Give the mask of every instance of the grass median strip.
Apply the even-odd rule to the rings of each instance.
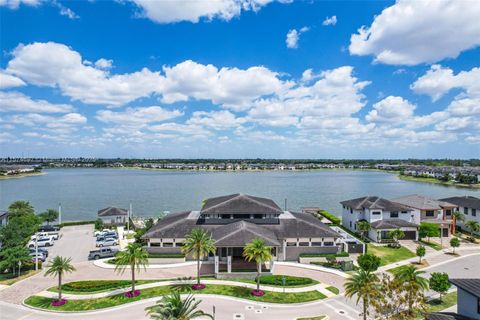
[[[25,300],[25,304],[34,307],[51,310],[66,311],[83,311],[96,310],[120,305],[144,299],[161,296],[170,293],[174,288],[171,286],[162,286],[141,290],[141,296],[133,298],[127,298],[122,294],[112,296],[93,299],[77,300],[70,300],[64,305],[57,307],[51,306],[51,302],[55,299],[37,296],[31,296]],[[237,286],[217,285],[209,285],[205,289],[196,292],[200,294],[214,294],[240,298],[261,302],[278,303],[299,303],[318,300],[326,298],[325,295],[317,291],[313,291],[294,293],[287,293],[266,291],[264,296],[257,297],[250,294],[251,289]],[[185,286],[186,290],[190,286]],[[179,286],[174,287],[179,289]]]

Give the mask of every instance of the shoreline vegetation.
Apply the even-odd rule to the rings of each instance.
[[[22,173],[7,175],[0,175],[0,180],[16,179],[28,177],[38,176],[47,174],[47,172],[39,171],[41,172],[36,172]]]
[[[398,178],[402,180],[408,181],[419,182],[434,184],[437,184],[447,186],[452,186],[462,188],[476,189],[480,189],[480,183],[474,184],[467,184],[450,181],[442,181],[435,178],[415,177],[406,175],[398,174]]]

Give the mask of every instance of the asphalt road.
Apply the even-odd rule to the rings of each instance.
[[[454,260],[444,264],[440,264],[424,270],[429,275],[433,272],[446,272],[449,276],[449,278],[479,278],[480,274],[480,254],[470,255],[466,254],[466,256],[461,256]]]

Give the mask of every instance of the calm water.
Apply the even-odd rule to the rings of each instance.
[[[50,169],[44,175],[18,179],[0,180],[0,209],[6,209],[10,203],[16,200],[29,200],[38,212],[50,208],[57,208],[58,204],[62,203],[63,220],[73,220],[94,219],[98,210],[108,206],[117,206],[127,208],[131,199],[134,215],[152,216],[164,211],[180,211],[200,208],[202,200],[209,197],[234,193],[243,193],[272,198],[280,207],[284,208],[284,198],[288,199],[287,205],[290,210],[298,210],[302,207],[317,206],[336,214],[341,212],[339,201],[366,195],[376,195],[388,198],[416,193],[431,196],[435,198],[458,195],[473,195],[480,196],[480,191],[400,180],[395,175],[381,172],[338,170],[295,172],[186,172],[109,169]]]

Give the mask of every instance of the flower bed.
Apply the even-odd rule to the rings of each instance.
[[[300,286],[309,285],[314,283],[314,280],[309,278],[301,277],[278,275],[266,275],[260,277],[260,282],[261,284],[282,286],[283,284],[283,278],[285,278],[285,286]]]
[[[260,297],[265,295],[265,292],[261,290],[252,290],[251,293],[253,296]]]
[[[136,297],[140,295],[140,290],[133,290],[135,291],[131,291],[125,292],[125,297],[132,298]]]
[[[199,284],[193,284],[192,287],[193,290],[200,290],[205,289],[206,285],[201,283]]]
[[[51,303],[52,306],[57,307],[64,305],[68,302],[67,301],[66,299],[55,299],[57,300],[53,300]]]

